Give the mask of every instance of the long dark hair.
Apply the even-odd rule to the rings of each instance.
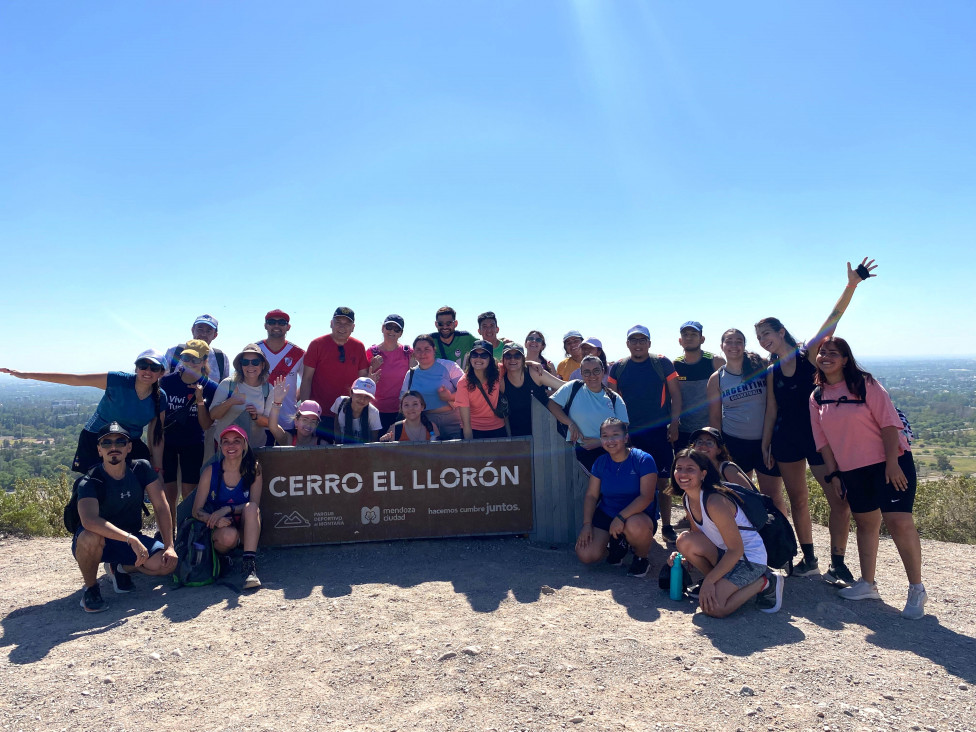
[[[421,392],[414,390],[407,390],[400,398],[400,402],[401,408],[398,414],[399,419],[398,422],[402,424],[406,421],[402,412],[402,402],[407,397],[414,397],[418,398],[424,411],[421,412],[420,420],[422,424],[429,432],[433,432],[433,426],[426,413],[426,402]]]
[[[755,324],[757,334],[760,327],[764,326],[768,326],[777,332],[781,330],[784,331],[784,339],[791,347],[795,349],[799,347],[797,342],[778,318],[772,317],[768,317],[762,319]],[[772,352],[769,359],[771,363],[775,361],[779,360],[779,356]]]
[[[706,473],[702,481],[702,489],[707,486],[712,487],[725,493],[729,493],[728,489],[724,489],[721,484],[722,480],[720,475],[708,456],[690,447],[686,447],[676,453],[671,470],[671,478],[668,484],[663,490],[668,495],[674,495],[674,489],[678,487],[674,474],[674,469],[678,460],[684,458],[690,458],[702,470]]]
[[[498,367],[492,353],[489,353],[488,360],[488,364],[485,370],[485,374],[487,382],[484,386],[490,395],[498,381],[500,376]],[[480,381],[476,374],[469,354],[467,367],[465,373],[467,381],[467,387],[468,391],[474,391]]]
[[[160,393],[159,378],[152,385],[152,389],[151,393],[154,405],[154,411],[156,422],[153,429],[152,442],[155,445],[159,445],[163,439],[164,426],[160,417]]]
[[[345,415],[341,440],[341,444],[364,444],[370,442],[370,430],[369,426],[370,404],[365,405],[359,418],[360,424],[360,439],[356,439],[353,427],[355,417],[352,412],[352,398],[347,396],[342,398],[339,411]]]
[[[763,358],[757,353],[748,350],[744,350],[743,359],[743,369],[742,378],[747,381],[752,379],[764,372],[768,364],[767,360]],[[744,344],[748,341],[743,332],[735,328],[731,328],[723,332],[719,343],[724,344],[728,337],[733,334],[741,336]]]
[[[855,359],[848,343],[845,339],[833,335],[824,339],[820,345],[821,350],[826,344],[833,343],[847,361],[843,368],[843,373],[847,388],[851,393],[862,399],[866,399],[866,380],[874,381],[873,375],[862,369]],[[825,375],[818,366],[814,377],[815,385],[822,388],[827,386],[828,382]]]
[[[260,474],[261,468],[250,445],[249,439],[245,439],[246,448],[241,458],[240,473],[244,489],[249,491],[254,482],[256,476]],[[223,465],[224,457],[221,450],[219,462],[222,476],[224,467]]]

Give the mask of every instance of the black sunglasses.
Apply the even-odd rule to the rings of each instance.
[[[338,361],[341,363],[345,363],[346,357],[344,345],[337,345],[338,353]]]
[[[136,368],[139,370],[148,370],[154,373],[158,373],[164,371],[164,367],[154,362],[146,360],[141,360],[136,362]]]
[[[186,354],[180,356],[180,360],[185,363],[201,364],[204,360],[202,358],[196,357]]]
[[[388,323],[383,327],[387,330],[398,332],[402,332],[402,328],[397,325],[393,323]]]
[[[289,324],[289,320],[284,318],[268,318],[265,322],[266,325],[279,325],[281,326]]]
[[[522,358],[521,354],[517,352],[508,352],[503,355],[503,359],[510,360],[516,360]]]
[[[120,437],[115,439],[109,438],[104,438],[98,442],[99,446],[106,449],[114,446],[119,447],[123,447],[130,441],[126,438]]]
[[[473,351],[469,354],[471,358],[486,359],[490,358],[490,354],[484,351]]]
[[[241,366],[258,366],[263,363],[263,359],[259,357],[254,359],[242,358],[241,361]]]

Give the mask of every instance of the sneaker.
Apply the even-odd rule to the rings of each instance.
[[[80,604],[85,611],[91,613],[96,613],[101,612],[107,609],[108,605],[103,599],[100,592],[100,588],[97,582],[93,587],[85,587],[83,593]]]
[[[902,616],[909,619],[921,619],[924,615],[924,606],[927,600],[927,594],[923,586],[917,588],[910,586],[906,606],[902,612]]]
[[[677,539],[677,535],[675,530],[673,526],[669,525],[662,525],[661,532],[661,536],[666,542],[671,543],[675,543]]]
[[[218,554],[219,568],[220,566],[218,577],[226,577],[232,572],[233,566],[233,560],[229,555],[223,554]]]
[[[608,565],[613,566],[621,566],[625,557],[630,549],[629,544],[623,536],[616,538],[611,536],[609,542],[609,552],[606,560]]]
[[[261,582],[256,573],[256,564],[254,558],[247,557],[243,560],[241,574],[244,579],[243,584],[243,588],[247,590],[252,589],[256,589],[261,587]]]
[[[816,575],[820,574],[819,563],[815,557],[811,562],[804,558],[797,564],[792,567],[792,576],[800,577]]]
[[[782,600],[784,585],[784,579],[780,574],[773,572],[767,572],[766,577],[766,586],[758,593],[756,602],[760,610],[765,613],[775,613],[779,611],[782,605]]]
[[[851,600],[881,599],[875,583],[869,583],[861,578],[851,586],[839,590],[838,595],[844,599]]]
[[[852,574],[846,564],[831,565],[823,577],[825,582],[833,585],[846,587],[853,585],[855,581]]]
[[[699,582],[689,587],[686,591],[687,596],[692,599],[697,600],[699,599],[701,587],[701,583]]]
[[[107,562],[103,564],[105,572],[112,582],[114,590],[117,594],[124,594],[134,591],[134,583],[130,575],[121,570],[120,565],[114,566]]]
[[[646,576],[649,570],[649,562],[647,558],[642,558],[635,555],[626,575],[639,578]]]

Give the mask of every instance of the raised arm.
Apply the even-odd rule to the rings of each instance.
[[[105,390],[107,385],[107,373],[91,374],[75,374],[40,372],[22,372],[7,368],[0,368],[0,373],[5,373],[20,379],[34,380],[71,386],[93,387]]]
[[[806,345],[808,352],[808,360],[815,365],[816,355],[823,340],[833,335],[840,320],[850,303],[856,288],[863,280],[877,276],[871,273],[877,266],[875,260],[865,257],[857,268],[852,268],[850,262],[847,263],[847,276],[848,282],[834,307],[818,331]]]
[[[526,361],[526,365],[530,376],[536,385],[543,386],[553,389],[558,389],[566,383],[543,369],[542,364],[534,361]]]

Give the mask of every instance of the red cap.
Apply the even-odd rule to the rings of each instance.
[[[290,316],[285,312],[280,309],[275,309],[268,312],[265,317],[265,321],[271,318],[282,318],[290,322]]]

